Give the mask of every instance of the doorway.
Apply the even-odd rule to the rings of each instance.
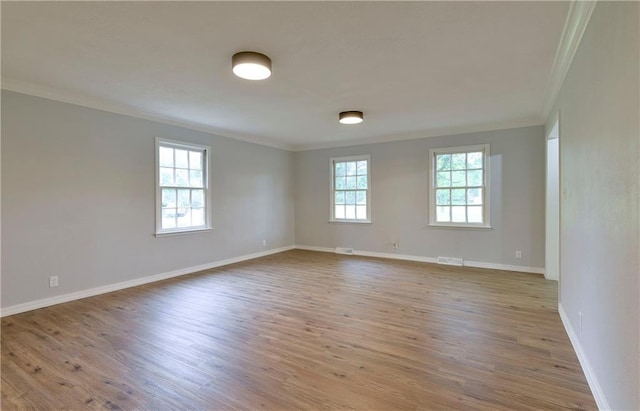
[[[560,277],[560,168],[559,145],[559,116],[557,116],[547,136],[546,143],[546,181],[545,248],[545,276],[547,279],[559,281]]]

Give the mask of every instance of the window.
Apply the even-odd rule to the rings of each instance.
[[[331,158],[331,212],[330,221],[341,222],[371,223],[370,208],[370,156],[366,156],[359,156]]]
[[[156,235],[203,230],[209,228],[210,219],[209,217],[208,184],[207,178],[209,147],[161,139],[156,139],[156,179],[157,183],[156,192]]]
[[[489,228],[489,195],[488,169],[489,145],[480,145],[463,147],[438,149],[430,150],[431,175],[430,194],[430,226],[468,227]]]

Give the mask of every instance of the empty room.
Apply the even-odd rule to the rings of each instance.
[[[640,3],[619,1],[485,2],[481,1],[121,2],[1,2],[0,280],[1,410],[258,410],[640,410]]]

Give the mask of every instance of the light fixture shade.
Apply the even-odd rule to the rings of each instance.
[[[357,124],[362,122],[363,120],[363,112],[359,111],[344,111],[339,114],[339,122],[342,124]]]
[[[234,74],[239,77],[250,80],[262,80],[271,76],[272,63],[269,57],[260,53],[248,51],[235,53],[232,58],[232,69]]]

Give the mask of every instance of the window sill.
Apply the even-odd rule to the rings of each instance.
[[[155,238],[156,237],[161,237],[176,236],[192,234],[201,233],[212,231],[213,231],[213,227],[207,227],[209,228],[191,229],[176,231],[162,232],[158,232],[154,233]]]
[[[327,222],[331,223],[343,223],[362,224],[372,224],[372,221],[370,220],[337,220],[334,219]]]
[[[425,228],[445,229],[466,230],[493,230],[493,227],[489,225],[485,226],[462,225],[457,225],[435,224],[427,224],[429,225]]]

